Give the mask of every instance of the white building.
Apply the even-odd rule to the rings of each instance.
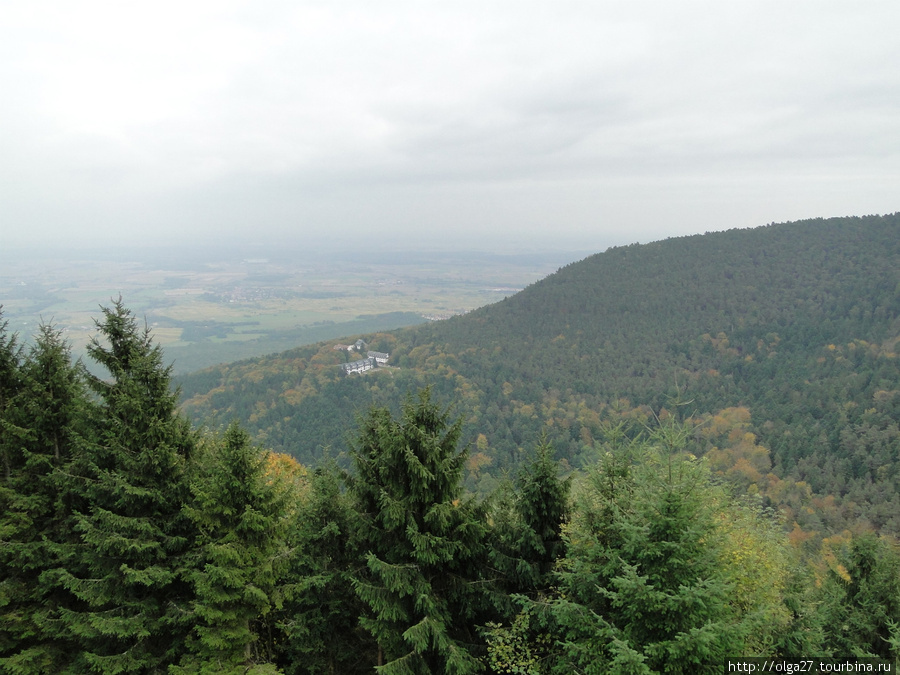
[[[354,373],[361,373],[377,367],[377,363],[374,357],[368,357],[368,358],[344,364],[341,366],[347,375]]]

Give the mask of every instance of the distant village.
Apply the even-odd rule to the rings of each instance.
[[[388,353],[373,351],[367,351],[367,358],[341,364],[341,367],[348,376],[353,373],[362,373],[387,364],[389,357]],[[334,346],[335,350],[352,352],[354,351],[361,352],[367,349],[367,344],[361,339],[350,345],[338,344]]]

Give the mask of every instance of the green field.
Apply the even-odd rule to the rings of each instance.
[[[237,252],[189,255],[182,251],[176,259],[159,252],[59,256],[45,254],[7,255],[0,262],[0,303],[10,328],[27,339],[42,321],[52,323],[66,334],[76,355],[81,355],[92,334],[100,306],[121,295],[129,308],[146,320],[158,342],[163,345],[178,374],[206,366],[279,351],[304,344],[442,319],[500,300],[580,256],[575,253],[553,252],[530,256],[450,252],[369,253],[353,257],[286,254],[270,257],[247,257]]]

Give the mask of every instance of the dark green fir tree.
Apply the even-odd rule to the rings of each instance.
[[[195,597],[192,606],[194,629],[189,645],[190,653],[181,666],[171,669],[176,673],[214,675],[259,675],[276,672],[265,637],[260,636],[261,621],[279,604],[277,582],[279,561],[285,558],[285,536],[288,522],[286,504],[291,495],[288,485],[267,473],[266,463],[267,453],[251,445],[249,435],[234,422],[219,442],[212,443],[198,465],[191,482],[193,500],[187,512],[199,531],[196,551],[188,575],[194,587]]]
[[[72,658],[76,644],[59,612],[78,603],[58,582],[58,570],[71,565],[78,547],[72,528],[75,503],[67,472],[90,439],[91,410],[81,367],[71,363],[69,347],[58,331],[46,325],[42,327],[20,368],[20,391],[8,417],[19,432],[7,438],[15,441],[15,469],[7,476],[2,487],[4,505],[1,528],[4,532],[0,558],[2,585],[12,592],[4,594],[10,602],[0,615],[4,632],[13,639],[12,647],[0,661],[0,671],[16,673],[64,672]]]
[[[721,672],[722,658],[742,654],[749,625],[730,602],[731,583],[720,564],[721,535],[717,532],[716,510],[724,498],[712,484],[702,463],[683,452],[687,429],[669,424],[631,458],[633,447],[607,456],[579,492],[579,502],[567,533],[569,546],[559,577],[559,596],[554,603],[554,614],[560,627],[559,652],[553,672],[640,674]]]
[[[553,448],[543,440],[538,446],[532,460],[522,467],[516,480],[500,491],[493,515],[491,559],[498,574],[498,585],[508,601],[501,604],[502,622],[494,622],[486,633],[489,645],[488,663],[494,672],[543,672],[552,650],[555,621],[548,607],[556,580],[554,573],[558,560],[564,556],[565,548],[562,529],[568,518],[570,481],[559,477],[559,465],[553,458]]]
[[[351,506],[348,495],[342,490],[342,476],[334,461],[330,460],[313,472],[290,534],[291,562],[285,585],[285,605],[278,622],[281,633],[279,663],[286,675],[340,674],[369,673],[377,649],[371,635],[358,625],[364,605],[353,589],[351,579],[359,558],[351,540],[356,515]]]
[[[170,386],[170,368],[163,366],[161,347],[153,344],[148,327],[142,329],[120,300],[104,310],[102,321],[98,321],[99,334],[88,347],[89,355],[109,372],[108,378],[94,378],[91,383],[99,399],[100,413],[95,439],[72,470],[79,478],[77,489],[86,506],[75,515],[74,529],[80,538],[80,558],[59,575],[62,582],[82,602],[82,607],[64,612],[63,617],[82,645],[75,667],[82,672],[119,673],[160,671],[180,660],[186,649],[186,637],[193,627],[193,590],[186,573],[197,530],[183,508],[190,494],[185,474],[197,441],[188,423],[177,412],[177,394]]]
[[[900,658],[900,547],[888,538],[880,538],[870,532],[853,539],[844,555],[845,577],[831,572],[824,586],[825,643],[835,656],[851,655],[877,657],[897,662]]]
[[[0,308],[0,473],[0,478],[9,479],[12,475],[17,464],[19,438],[26,432],[15,424],[13,417],[15,408],[15,401],[21,391],[22,383],[21,363],[22,351],[17,335],[8,333],[8,321],[3,318],[1,305]]]
[[[25,524],[19,514],[19,478],[23,470],[21,444],[28,431],[19,426],[16,411],[16,405],[22,390],[22,350],[17,335],[8,333],[8,321],[4,319],[0,305],[0,655],[5,658],[19,650],[18,605],[21,601],[24,590],[16,577],[17,556],[9,549],[20,535]]]
[[[366,563],[354,580],[354,588],[367,607],[361,622],[377,641],[379,672],[385,675],[461,674],[479,672],[482,667],[476,655],[480,640],[476,631],[487,603],[482,574],[485,564],[485,517],[482,509],[461,496],[461,469],[467,453],[457,448],[461,423],[450,423],[448,413],[433,402],[428,388],[404,404],[400,419],[393,419],[389,410],[374,408],[364,420],[352,455],[357,473],[349,489],[361,518],[358,541]]]
[[[541,442],[536,449],[535,457],[521,469],[515,484],[516,508],[520,525],[517,539],[513,544],[518,558],[516,586],[518,592],[533,596],[547,590],[553,584],[552,573],[557,560],[561,558],[565,550],[561,529],[568,518],[570,481],[559,477],[559,465],[553,458],[553,449],[547,442]]]

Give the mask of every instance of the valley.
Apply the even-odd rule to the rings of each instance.
[[[317,282],[263,256],[207,269],[111,266],[155,320],[148,332],[141,314],[115,299],[98,314],[99,337],[86,351],[104,377],[89,377],[71,356],[68,332],[42,325],[28,345],[0,319],[0,669],[4,672],[222,672],[272,674],[403,672],[511,673],[717,673],[726,658],[761,656],[883,666],[900,660],[900,214],[796,222],[613,248],[568,265],[497,302],[469,311],[450,300],[472,298],[483,281],[500,279],[495,269],[448,280],[437,266],[391,277],[383,267],[340,275],[319,266]],[[293,328],[275,317],[304,298],[350,309],[349,320],[328,326],[358,331],[173,377],[168,359],[177,342],[243,344]],[[368,303],[384,310],[381,283],[408,289],[457,289],[430,304],[450,317],[384,331],[364,322]],[[82,281],[13,296],[19,310],[49,308],[66,294],[109,292],[102,277],[84,267]],[[170,337],[165,351],[155,329]],[[141,286],[162,277],[164,288]]]
[[[557,459],[570,470],[591,467],[606,453],[608,429],[626,420],[638,430],[662,414],[693,421],[698,453],[711,454],[722,476],[786,509],[801,530],[823,538],[847,528],[871,528],[900,535],[900,364],[897,357],[900,340],[900,216],[803,221],[613,248],[567,266],[517,294],[464,315],[395,331],[356,333],[378,351],[390,353],[393,371],[346,377],[338,366],[355,358],[326,342],[181,376],[185,410],[196,422],[216,427],[236,418],[264,445],[315,467],[325,454],[349,462],[346,431],[373,402],[397,410],[406,396],[428,385],[463,419],[462,440],[473,450],[465,487],[478,494],[489,495],[540,438],[552,444]]]
[[[28,337],[43,319],[60,328],[79,357],[95,329],[93,319],[101,306],[120,296],[152,327],[154,338],[163,345],[178,374],[217,364],[267,354],[344,335],[383,330],[448,318],[504,298],[577,258],[578,252],[550,252],[539,255],[494,255],[481,252],[403,251],[370,249],[324,252],[256,247],[241,249],[213,249],[197,251],[137,250],[85,252],[69,255],[37,250],[21,256],[0,252],[0,296],[9,328]]]

